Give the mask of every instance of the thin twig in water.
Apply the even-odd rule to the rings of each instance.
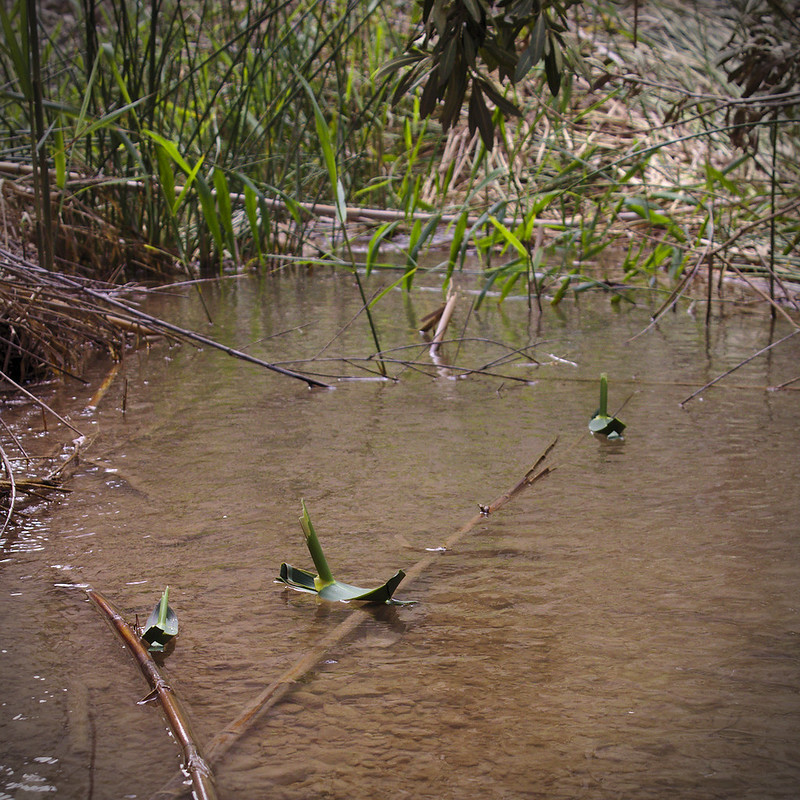
[[[733,271],[753,292],[761,297],[771,308],[771,312],[773,317],[778,313],[782,315],[792,326],[798,327],[798,323],[778,304],[774,297],[760,290],[757,285],[750,281],[744,273],[737,267],[728,261],[727,268]],[[774,293],[774,281],[773,283],[772,295]],[[774,276],[774,272],[770,269],[770,273]]]
[[[325,353],[330,346],[348,329],[365,310],[368,305],[368,302],[367,305],[362,305],[348,322],[344,324],[316,354],[312,360],[315,360]],[[381,290],[376,290],[371,297],[369,302],[371,303]]]
[[[13,441],[26,461],[30,461],[30,457],[19,439],[9,426],[5,422],[1,417],[0,419],[0,423],[7,434]]]
[[[0,458],[7,473],[10,486],[10,496],[8,509],[2,527],[0,527],[0,537],[3,536],[12,516],[14,510],[16,499],[16,484],[11,464],[7,457],[5,452],[0,444]]]
[[[3,372],[0,370],[0,378],[4,379],[16,389],[26,395],[44,411],[46,410],[74,432],[84,438],[84,434],[33,394],[17,383]]]
[[[796,329],[791,333],[779,340],[763,348],[738,364],[712,380],[690,395],[678,404],[682,407],[704,391],[754,359],[776,346],[781,344],[799,333],[800,329]]]
[[[795,378],[794,378],[777,385],[769,387],[768,388],[769,391],[779,391],[791,385],[800,381],[800,376]]]

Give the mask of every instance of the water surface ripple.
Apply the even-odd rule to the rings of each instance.
[[[182,632],[164,671],[186,706],[201,744],[208,741],[267,685],[353,610],[282,589],[273,582],[281,561],[310,567],[297,518],[304,497],[336,575],[361,585],[418,562],[517,480],[556,433],[555,473],[478,525],[397,595],[418,603],[366,612],[358,631],[340,643],[216,767],[221,798],[290,800],[357,797],[526,799],[617,798],[795,798],[800,786],[800,484],[798,480],[798,393],[762,390],[795,376],[800,345],[793,339],[681,409],[680,399],[782,334],[760,317],[731,314],[709,330],[685,314],[670,315],[655,331],[624,344],[648,323],[648,309],[635,307],[614,315],[601,297],[530,322],[524,301],[486,306],[470,320],[469,334],[531,349],[521,365],[497,367],[508,379],[474,375],[463,381],[407,369],[397,383],[337,381],[335,391],[315,391],[208,350],[160,345],[127,358],[123,371],[94,413],[79,416],[94,388],[53,387],[50,400],[97,436],[70,483],[71,494],[6,535],[0,554],[0,799],[51,793],[60,798],[147,798],[173,776],[181,760],[156,706],[135,704],[148,691],[131,658],[75,584],[92,584],[132,617],[145,617],[167,583]],[[154,305],[154,310],[268,360],[297,360],[318,354],[342,330],[325,355],[369,356],[370,340],[348,279],[319,276],[242,280],[207,294],[215,325],[207,327],[192,295]],[[386,349],[416,343],[415,321],[437,305],[437,294],[394,292],[376,310]],[[612,407],[626,399],[624,443],[599,442],[585,433],[601,370],[610,374]],[[446,345],[442,359],[480,365],[498,356],[491,343]],[[30,437],[51,448],[31,414]],[[127,379],[127,412],[120,413],[123,378]],[[332,360],[325,372],[352,370]]]

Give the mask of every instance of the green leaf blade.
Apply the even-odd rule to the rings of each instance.
[[[391,598],[396,588],[406,575],[401,569],[385,583],[373,589],[367,589],[336,581],[320,590],[319,594],[321,598],[332,601],[345,602],[354,601],[372,603],[387,603]]]
[[[307,546],[318,573],[318,578],[316,582],[318,589],[325,586],[333,583],[334,579],[323,552],[306,507],[304,500],[301,500],[302,516],[300,520],[305,537]]]

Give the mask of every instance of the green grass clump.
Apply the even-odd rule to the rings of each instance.
[[[481,265],[481,301],[521,291],[557,305],[577,292],[602,289],[617,303],[634,287],[682,293],[701,272],[719,283],[725,275],[769,279],[771,295],[800,276],[798,86],[758,85],[752,98],[743,95],[753,54],[744,24],[734,13],[719,14],[719,5],[662,0],[640,7],[634,28],[628,12],[611,2],[565,3],[558,59],[547,49],[503,84],[503,65],[470,74],[482,97],[461,113],[448,106],[445,124],[435,116],[430,72],[413,81],[404,70],[380,70],[407,47],[418,19],[405,3],[308,0],[265,4],[248,1],[223,8],[209,2],[83,4],[76,18],[27,24],[28,2],[0,8],[0,154],[4,174],[26,182],[33,166],[40,251],[58,267],[87,268],[113,280],[177,264],[190,273],[294,263],[312,244],[323,261],[372,271],[381,265],[380,246],[402,233],[408,237],[402,285],[409,290],[432,240],[450,238],[449,256],[435,266],[446,285],[470,251]],[[372,218],[365,264],[338,252]],[[538,52],[537,25],[519,30],[522,53]],[[558,83],[552,73],[556,62],[565,69]],[[409,55],[412,71],[425,61]]]

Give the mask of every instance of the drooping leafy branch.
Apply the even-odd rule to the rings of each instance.
[[[737,10],[737,23],[725,50],[718,59],[718,63],[725,67],[730,81],[742,88],[742,99],[754,98],[750,103],[738,103],[728,109],[727,118],[732,124],[730,136],[735,145],[756,150],[758,145],[758,122],[765,117],[796,110],[800,99],[800,60],[797,55],[800,44],[800,22],[798,22],[796,5],[786,0],[750,0],[733,4]]]
[[[581,0],[418,0],[422,8],[420,27],[409,41],[404,55],[390,62],[381,71],[384,75],[402,71],[393,96],[395,103],[412,88],[423,84],[420,106],[421,117],[429,117],[439,106],[441,126],[446,131],[456,122],[468,93],[468,123],[471,134],[478,130],[487,149],[492,149],[495,124],[487,99],[504,115],[520,115],[518,107],[503,95],[502,84],[519,82],[537,64],[543,60],[549,90],[555,96],[559,92],[564,65],[564,41],[561,35],[567,28],[566,10]],[[496,71],[497,82],[491,77]]]

